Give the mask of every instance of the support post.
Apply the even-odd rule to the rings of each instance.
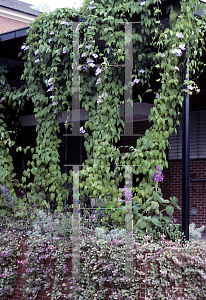
[[[189,138],[190,130],[189,132],[190,123],[190,119],[189,112],[190,114],[189,94],[188,92],[184,92],[183,110],[182,115],[182,230],[185,234],[186,240],[189,240],[189,179],[190,149]],[[187,60],[184,52],[183,65],[183,83],[184,81],[185,80],[189,80],[189,57]],[[187,89],[187,85],[184,85],[184,88]],[[188,47],[189,49],[189,44]]]

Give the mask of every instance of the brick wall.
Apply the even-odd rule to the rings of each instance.
[[[191,181],[194,179],[206,179],[206,160],[195,160],[190,162],[190,181],[189,202],[190,200],[189,206],[189,210],[190,214],[189,219],[190,223],[195,223],[197,227],[204,225],[206,225],[206,194],[205,181]],[[170,196],[174,196],[178,198],[178,205],[182,208],[182,161],[170,161],[169,164],[168,172],[164,172],[165,177],[164,182],[161,186],[163,194],[165,199],[168,199]],[[175,210],[174,217],[178,219],[178,223],[182,223],[182,211]],[[191,207],[197,207],[197,215],[191,215]]]
[[[6,32],[25,27],[29,25],[29,23],[27,23],[19,21],[4,17],[0,16],[0,34]]]

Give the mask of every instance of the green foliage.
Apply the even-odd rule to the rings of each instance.
[[[63,199],[68,196],[69,191],[64,189],[64,184],[73,179],[66,174],[61,174],[58,149],[61,142],[57,137],[59,126],[58,118],[65,111],[71,111],[72,98],[74,91],[78,91],[78,87],[73,76],[78,66],[80,77],[80,107],[85,109],[88,113],[85,119],[85,146],[87,153],[87,158],[80,173],[80,189],[83,196],[88,194],[96,199],[105,198],[106,209],[113,208],[109,215],[119,228],[124,226],[125,210],[124,203],[119,204],[118,199],[122,197],[122,191],[115,185],[115,173],[120,170],[119,181],[125,177],[125,166],[131,165],[133,174],[141,178],[133,190],[134,225],[145,232],[150,232],[152,227],[172,221],[173,208],[178,208],[176,197],[165,201],[159,191],[153,192],[154,183],[151,179],[157,165],[163,169],[168,167],[166,152],[169,146],[169,137],[178,124],[178,118],[183,101],[182,92],[187,90],[189,85],[193,85],[195,92],[199,92],[194,80],[204,66],[201,56],[205,46],[204,36],[206,27],[205,23],[206,13],[199,19],[195,14],[196,10],[205,9],[205,5],[196,0],[182,1],[178,5],[172,4],[168,6],[169,28],[164,28],[160,21],[162,16],[161,1],[145,1],[144,5],[137,1],[123,1],[95,1],[95,10],[86,0],[83,7],[79,12],[73,9],[58,9],[49,14],[41,14],[30,26],[26,43],[28,49],[24,51],[25,68],[21,78],[26,80],[26,85],[18,89],[13,89],[9,86],[4,68],[0,68],[0,177],[2,185],[9,188],[11,196],[15,195],[11,174],[13,170],[12,151],[13,143],[7,125],[7,107],[12,108],[14,116],[18,116],[19,111],[24,107],[26,101],[31,101],[37,122],[37,136],[35,149],[27,148],[22,150],[31,152],[32,158],[29,162],[22,179],[22,187],[30,187],[26,199],[31,204],[35,203],[40,209],[46,205],[46,192],[50,193],[50,201],[57,200],[57,211],[61,212]],[[119,109],[124,100],[124,91],[133,84],[138,96],[134,101],[142,101],[148,93],[152,93],[155,101],[148,120],[153,124],[137,142],[136,147],[130,147],[130,153],[120,157],[120,149],[115,147],[124,128],[124,123],[120,118]],[[130,57],[125,58],[126,47],[133,40],[133,71],[128,84],[124,83],[124,68],[113,65],[126,65]],[[185,58],[190,58],[188,69],[192,75],[190,81],[182,82],[183,69],[181,48],[185,46]],[[79,25],[80,45],[77,54],[73,49],[78,43],[78,31],[74,31],[72,22],[77,22],[80,13],[84,21]],[[132,35],[125,36],[125,22],[137,22],[142,22],[133,24]],[[105,48],[102,52],[95,44],[97,40],[105,40]],[[87,59],[93,59],[99,69],[91,65],[84,68]],[[156,78],[156,90],[151,89],[151,78]],[[111,169],[112,160],[116,166],[112,173]],[[28,184],[29,179],[33,174],[34,180]],[[68,118],[67,127],[72,125]],[[78,58],[79,64],[72,58]],[[131,98],[125,101],[131,104]],[[173,118],[177,119],[175,126]],[[16,145],[16,151],[21,150]],[[164,211],[168,216],[163,215]],[[120,210],[115,209],[120,206]]]

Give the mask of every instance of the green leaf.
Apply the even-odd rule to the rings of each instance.
[[[153,216],[151,219],[152,223],[157,226],[161,226],[163,224],[158,220],[160,219],[156,216]]]
[[[170,216],[174,213],[174,207],[172,206],[167,206],[166,209],[167,214]]]

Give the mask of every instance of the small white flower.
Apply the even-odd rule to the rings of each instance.
[[[145,4],[145,1],[144,1],[139,4],[142,6],[146,5]]]
[[[92,54],[93,57],[96,58],[99,56],[96,54]]]
[[[141,69],[138,71],[141,73],[145,73],[145,70]]]
[[[176,66],[173,68],[179,71],[179,68]]]

